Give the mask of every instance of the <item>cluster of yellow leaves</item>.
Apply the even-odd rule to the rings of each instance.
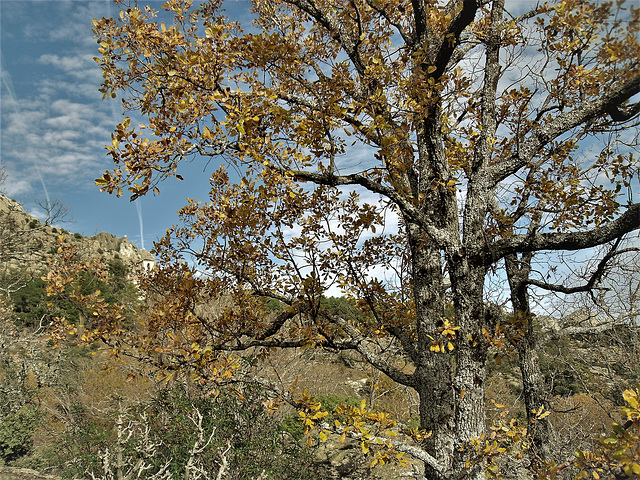
[[[593,452],[579,450],[575,452],[578,467],[580,471],[576,476],[576,480],[585,479],[591,477],[596,480],[603,478],[619,478],[623,474],[624,478],[635,479],[640,479],[640,404],[639,399],[640,385],[635,389],[625,390],[622,395],[627,405],[621,408],[621,412],[628,421],[624,426],[617,423],[612,423],[612,432],[602,437],[599,441],[599,447]]]
[[[439,353],[439,352],[444,353],[448,350],[450,352],[454,350],[454,342],[456,338],[456,333],[460,328],[459,326],[455,326],[450,319],[445,318],[441,327],[437,329],[435,333],[440,336],[435,338],[431,337],[433,341],[430,347],[431,351]]]
[[[560,471],[570,466],[579,470],[574,479],[579,480],[591,478],[598,480],[609,478],[619,478],[640,479],[640,385],[634,390],[627,390],[622,393],[626,404],[620,411],[627,420],[624,426],[614,422],[610,432],[600,438],[598,448],[593,451],[576,450],[575,459],[559,465],[553,461],[536,466],[535,475],[538,480],[553,479],[557,478]],[[502,474],[496,460],[500,455],[509,455],[514,459],[520,459],[529,451],[530,446],[527,427],[518,423],[515,419],[509,419],[509,411],[502,410],[497,421],[491,427],[489,432],[481,437],[471,441],[469,446],[470,454],[465,467],[470,468],[476,465],[485,464],[485,471],[490,478],[501,478]],[[549,416],[551,412],[541,407],[535,414],[534,422]],[[497,408],[503,409],[504,405],[494,403]]]
[[[313,429],[319,428],[318,437],[321,442],[327,441],[329,433],[339,434],[339,441],[344,442],[348,436],[359,440],[361,450],[364,455],[372,454],[374,457],[369,467],[391,463],[398,466],[406,466],[407,461],[403,453],[397,450],[391,439],[397,436],[395,429],[396,424],[387,413],[368,410],[366,400],[362,400],[358,406],[343,404],[338,404],[332,412],[323,411],[321,403],[315,401],[306,390],[297,398],[302,408],[299,412],[299,416],[305,427],[304,433],[307,434]],[[313,445],[313,438],[308,434],[307,439],[309,446]],[[327,417],[333,418],[332,424],[326,421]]]
[[[611,16],[614,8],[624,8],[624,2],[605,2],[582,2],[578,0],[564,0],[551,7],[545,4],[542,11],[549,13],[549,22],[545,27],[545,48],[556,53],[556,60],[564,73],[559,78],[560,82],[556,84],[563,95],[571,91],[571,97],[565,96],[569,104],[578,101],[579,95],[597,95],[599,90],[615,80],[617,75],[624,74],[625,69],[637,62],[640,45],[637,34],[638,26],[635,21],[623,22],[621,16]],[[637,9],[630,6],[630,17],[638,16]],[[542,25],[544,16],[537,21]],[[574,88],[561,88],[563,84]],[[571,57],[565,54],[571,52]]]
[[[238,329],[243,328],[242,317],[233,309],[236,299],[230,297],[224,300],[208,296],[210,292],[204,287],[202,279],[196,277],[190,269],[183,264],[169,268],[160,268],[148,273],[140,279],[141,286],[147,293],[144,310],[140,314],[140,331],[135,338],[137,352],[150,359],[161,375],[168,381],[178,375],[185,375],[206,388],[211,388],[214,392],[218,385],[229,381],[241,366],[240,359],[234,354],[220,351],[220,346],[233,337],[234,331],[228,327],[226,336],[222,331],[227,325],[236,323]],[[217,329],[221,330],[220,336],[211,333]],[[204,308],[212,309],[211,316],[206,311],[206,318]],[[202,297],[208,297],[208,304]],[[237,298],[239,304],[243,299]]]

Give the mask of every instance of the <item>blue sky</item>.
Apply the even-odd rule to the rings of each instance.
[[[100,192],[93,182],[112,166],[104,148],[110,141],[110,133],[122,117],[119,101],[104,101],[98,90],[102,77],[99,67],[92,58],[98,54],[91,27],[93,18],[117,16],[118,6],[107,0],[81,1],[24,1],[1,0],[0,4],[1,64],[1,117],[0,162],[8,177],[0,188],[8,196],[21,202],[28,212],[37,216],[43,213],[36,201],[58,200],[67,207],[74,223],[61,225],[68,230],[90,236],[105,230],[119,237],[125,235],[139,246],[151,249],[153,241],[162,236],[167,228],[177,222],[176,210],[186,203],[186,196],[205,201],[208,189],[208,172],[203,172],[202,165],[189,165],[181,173],[185,182],[172,181],[165,183],[159,196],[148,196],[131,204],[126,197],[119,198]],[[248,3],[235,1],[229,4],[235,17],[248,14]],[[148,2],[159,9],[162,2]]]

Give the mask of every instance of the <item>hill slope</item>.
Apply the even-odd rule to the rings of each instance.
[[[154,264],[155,260],[147,250],[140,249],[125,236],[119,238],[107,232],[102,232],[90,237],[84,236],[78,233],[72,233],[57,225],[60,215],[60,210],[52,209],[49,218],[42,221],[25,212],[21,205],[16,201],[0,194],[0,262],[3,270],[25,267],[31,269],[37,269],[44,268],[46,261],[57,249],[57,241],[59,236],[63,236],[65,242],[76,244],[79,252],[84,258],[94,258],[101,257],[107,260],[118,258],[129,265]]]

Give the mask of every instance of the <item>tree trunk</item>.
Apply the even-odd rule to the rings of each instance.
[[[419,237],[418,229],[409,228],[413,265],[414,296],[416,307],[418,347],[415,360],[416,368],[414,373],[415,387],[419,397],[420,429],[431,433],[423,440],[422,447],[427,452],[447,465],[447,459],[451,458],[453,448],[452,437],[453,415],[454,408],[453,401],[451,356],[443,353],[434,353],[430,349],[436,331],[441,325],[445,315],[444,278],[442,271],[442,259],[439,251],[429,241]],[[425,469],[426,478],[435,480],[443,477],[427,465]]]
[[[538,347],[533,327],[526,281],[529,277],[531,268],[531,255],[523,255],[520,260],[514,255],[510,255],[505,258],[506,269],[511,291],[511,300],[515,315],[520,315],[523,320],[523,337],[516,347],[518,352],[519,366],[521,372],[525,405],[527,417],[527,423],[532,441],[533,453],[531,460],[534,466],[549,462],[552,458],[553,432],[549,416],[538,418],[543,409],[547,412],[550,406],[548,389],[541,370],[538,355]]]
[[[535,338],[527,335],[518,345],[519,365],[521,371],[523,387],[523,395],[525,403],[527,418],[527,422],[532,440],[533,454],[531,459],[534,465],[544,464],[552,459],[553,432],[549,416],[542,418],[537,418],[543,409],[548,412],[550,406],[548,390],[540,367]]]
[[[476,479],[485,478],[481,463],[467,470],[466,464],[471,440],[482,436],[485,431],[486,414],[485,401],[485,392],[487,345],[482,334],[482,328],[486,326],[485,310],[483,300],[484,279],[486,271],[485,267],[470,265],[465,257],[450,258],[449,267],[454,304],[456,325],[460,327],[457,333],[457,341],[455,347],[455,372],[453,382],[456,406],[454,417],[456,432],[453,466],[453,473],[455,477],[463,475],[467,478]]]

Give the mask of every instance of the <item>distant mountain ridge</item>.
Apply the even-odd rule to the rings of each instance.
[[[156,264],[154,258],[146,249],[140,249],[126,237],[117,237],[107,232],[102,232],[90,237],[70,232],[56,224],[56,219],[43,222],[26,212],[19,202],[0,194],[0,243],[0,263],[8,263],[10,267],[44,268],[48,257],[52,256],[58,249],[58,239],[62,234],[64,242],[76,245],[79,253],[84,259],[97,258],[103,258],[107,260],[118,258],[131,266],[139,265],[148,268]]]

